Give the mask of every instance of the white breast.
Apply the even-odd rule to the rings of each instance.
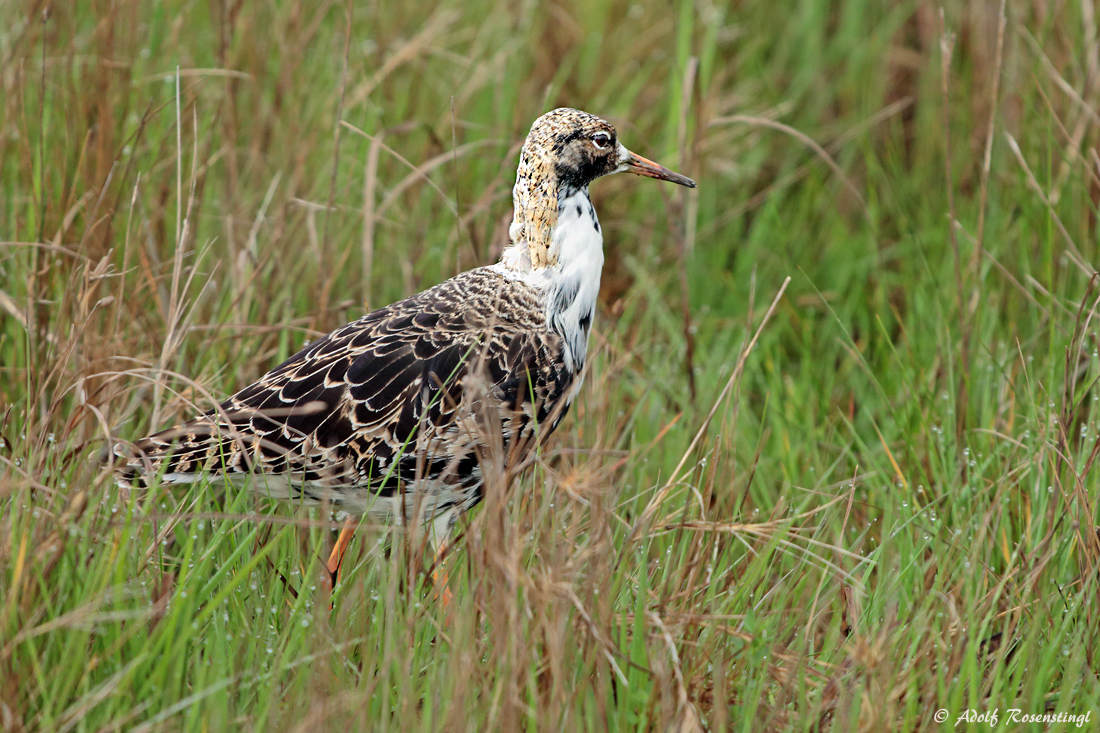
[[[604,257],[602,246],[602,231],[586,188],[560,201],[557,221],[552,232],[551,254],[556,256],[557,264],[548,269],[547,322],[566,340],[566,367],[579,371],[585,362],[590,328],[594,315]]]
[[[595,310],[604,258],[602,246],[602,231],[586,188],[580,189],[560,198],[558,216],[551,233],[550,255],[555,264],[546,268],[532,269],[525,242],[514,242],[504,251],[501,261],[489,268],[507,277],[519,279],[545,293],[547,324],[565,340],[564,366],[571,371],[580,371],[586,360],[588,338]],[[579,378],[574,384],[577,389],[580,385]]]

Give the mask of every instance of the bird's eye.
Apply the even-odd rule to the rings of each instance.
[[[606,132],[600,131],[592,135],[591,140],[597,149],[605,149],[611,145],[611,136]]]

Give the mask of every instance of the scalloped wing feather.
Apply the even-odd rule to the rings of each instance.
[[[258,473],[257,488],[277,497],[329,502],[355,513],[391,514],[400,489],[431,492],[434,514],[456,504],[470,506],[480,498],[479,453],[495,442],[514,461],[554,430],[566,410],[577,375],[565,369],[562,338],[547,327],[541,295],[531,286],[483,267],[460,275],[408,299],[373,312],[312,343],[204,416],[141,440],[124,457],[119,479],[134,486],[150,475],[161,475],[164,482],[191,482],[204,475],[219,475],[239,481]],[[500,438],[487,434],[492,424]]]

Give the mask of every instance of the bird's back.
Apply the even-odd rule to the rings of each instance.
[[[314,342],[204,416],[143,439],[124,454],[120,480],[132,484],[145,483],[152,474],[169,484],[191,482],[210,475],[251,482],[274,498],[296,498],[311,502],[325,501],[356,514],[395,515],[399,499],[411,515],[410,491],[428,516],[455,506],[470,506],[480,498],[481,461],[487,450],[501,450],[507,461],[517,460],[556,427],[566,409],[577,376],[563,362],[563,339],[546,325],[544,296],[533,286],[488,267],[462,274],[407,299],[374,311]]]

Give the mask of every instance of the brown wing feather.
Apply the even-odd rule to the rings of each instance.
[[[385,496],[403,482],[428,477],[471,487],[480,481],[475,448],[480,442],[476,412],[488,406],[507,411],[502,439],[505,449],[532,435],[537,424],[540,437],[548,436],[564,413],[563,404],[575,377],[561,365],[562,339],[546,326],[543,306],[535,289],[484,268],[463,274],[415,296],[369,314],[312,343],[206,415],[138,442],[123,469],[123,477],[134,483],[150,470],[181,481],[200,473],[247,473],[284,474],[303,486],[364,488]],[[483,386],[473,390],[471,379]]]

